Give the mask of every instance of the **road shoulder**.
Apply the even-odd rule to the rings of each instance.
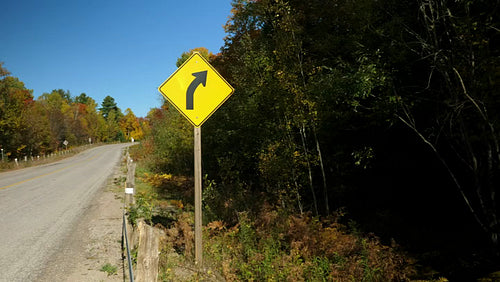
[[[121,247],[123,202],[122,195],[118,192],[123,174],[119,166],[116,166],[113,176],[108,179],[106,187],[101,188],[96,194],[92,202],[86,210],[80,222],[76,225],[65,239],[61,247],[47,265],[45,271],[38,281],[123,281],[123,268]],[[116,268],[116,274],[111,272]]]

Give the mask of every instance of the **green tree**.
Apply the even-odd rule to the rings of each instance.
[[[73,101],[71,94],[69,90],[64,91],[63,89],[56,89],[51,92],[53,93],[57,93],[62,99],[66,101],[66,103],[71,104]]]
[[[392,115],[387,75],[376,48],[370,48],[370,25],[381,19],[375,16],[374,5],[371,1],[339,2],[309,1],[233,1],[232,16],[225,27],[228,34],[222,53],[211,61],[236,89],[235,94],[206,124],[205,131],[215,130],[206,134],[217,138],[204,140],[208,152],[214,152],[207,158],[215,162],[204,166],[222,185],[218,188],[222,195],[242,195],[242,201],[257,191],[265,192],[269,201],[286,205],[289,210],[310,211],[316,214],[330,214],[334,186],[328,179],[334,178],[336,173],[351,171],[354,163],[353,155],[363,160],[363,167],[374,156],[372,138],[362,138],[346,142],[334,135],[345,130],[352,130],[363,134],[369,126],[388,127],[390,123],[384,123]],[[255,174],[262,178],[255,181]],[[224,136],[224,130],[232,133]],[[245,203],[236,203],[240,208]],[[242,187],[241,182],[250,184]]]
[[[77,103],[84,104],[88,104],[90,99],[93,99],[91,98],[90,97],[85,94],[87,93],[81,93],[80,95],[75,97],[74,102]]]
[[[101,104],[101,108],[99,109],[106,122],[103,138],[104,141],[125,141],[126,139],[124,132],[120,128],[120,121],[123,117],[123,114],[113,98],[108,95],[103,100]]]
[[[193,49],[192,49],[188,52],[183,52],[176,62],[176,66],[179,67],[195,52],[197,52],[206,59],[208,60],[212,59],[214,55],[208,49],[204,47],[198,47]]]
[[[150,129],[149,142],[154,144],[154,148],[150,164],[150,168],[154,171],[159,172],[166,172],[174,174],[192,174],[193,166],[193,127],[176,109],[165,101],[161,109],[158,109],[149,113],[148,118],[150,125]]]
[[[118,107],[115,101],[115,99],[108,95],[103,100],[101,104],[101,108],[99,109],[101,113],[106,120],[109,120],[109,116],[111,112],[114,112],[114,117],[117,118],[121,117],[121,111]]]

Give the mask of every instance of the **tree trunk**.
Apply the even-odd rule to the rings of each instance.
[[[311,191],[313,199],[313,203],[315,215],[318,215],[318,209],[316,196],[314,190],[312,172],[310,163],[309,158],[309,154],[306,145],[306,140],[305,127],[303,124],[302,127],[299,131],[301,136],[303,148],[305,155],[307,166],[308,172],[309,184]]]
[[[313,134],[315,139],[316,145],[316,151],[317,149],[319,159],[322,176],[323,184],[323,193],[325,204],[326,215],[329,215],[330,213],[329,203],[327,187],[326,175],[325,173],[322,155],[320,146],[319,142],[314,125],[313,126]]]

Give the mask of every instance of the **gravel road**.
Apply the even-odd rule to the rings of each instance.
[[[66,237],[78,226],[83,217],[90,208],[97,192],[101,192],[108,178],[113,172],[120,158],[122,149],[129,144],[116,144],[103,146],[90,149],[70,158],[54,163],[0,174],[0,248],[1,252],[0,261],[0,281],[37,281],[53,258],[58,256],[57,251],[67,239]]]

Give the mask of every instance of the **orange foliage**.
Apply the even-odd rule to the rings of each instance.
[[[253,223],[245,221],[236,227],[227,229],[221,221],[210,222],[206,229],[208,235],[209,245],[223,246],[222,250],[215,250],[209,249],[208,254],[221,260],[221,271],[227,280],[232,281],[253,279],[299,281],[322,279],[334,281],[407,281],[414,272],[414,261],[392,247],[382,245],[376,236],[361,236],[349,233],[346,227],[336,222],[324,222],[308,215],[281,215],[276,211],[267,210],[262,212]],[[243,228],[252,228],[254,233],[243,231]],[[254,234],[253,238],[248,238],[249,234]],[[248,258],[245,254],[251,254]]]

